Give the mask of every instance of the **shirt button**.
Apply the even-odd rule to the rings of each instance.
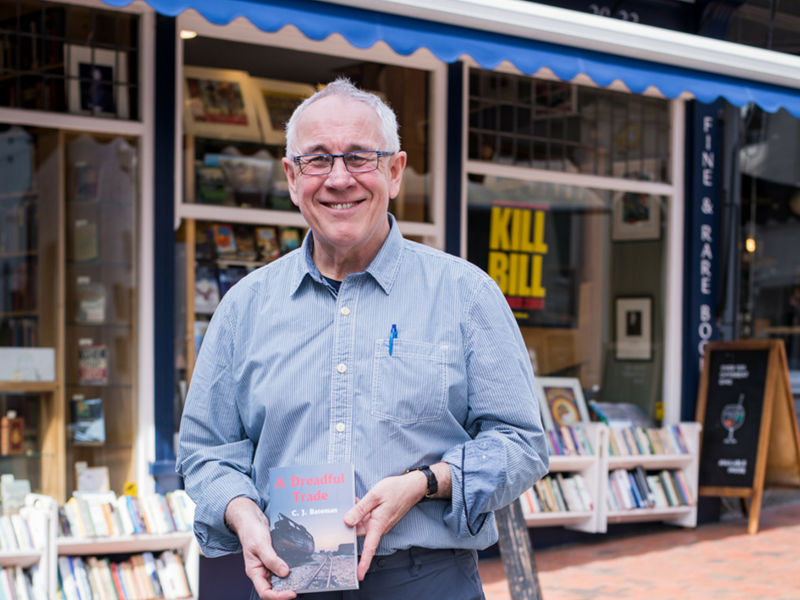
[[[340,313],[344,316],[348,316],[350,313],[350,309],[347,307],[342,307]]]
[[[344,364],[339,364],[337,367],[338,372],[341,373],[345,373],[345,372],[347,369],[346,365]]]
[[[340,423],[337,424],[336,427],[337,432],[341,433],[345,431],[345,424],[340,422]]]

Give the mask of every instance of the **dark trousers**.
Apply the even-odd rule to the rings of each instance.
[[[420,548],[411,548],[386,556],[375,556],[367,573],[358,590],[321,592],[298,594],[298,600],[485,600],[477,564],[477,552],[473,550],[439,550]]]

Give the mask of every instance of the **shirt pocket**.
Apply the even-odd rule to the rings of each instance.
[[[394,340],[390,356],[388,339],[377,339],[375,344],[371,412],[372,417],[389,420],[405,425],[440,419],[446,406],[447,372],[446,364],[447,346],[401,339]]]

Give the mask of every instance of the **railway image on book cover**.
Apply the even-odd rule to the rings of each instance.
[[[292,590],[299,593],[331,589],[344,590],[358,588],[355,528],[345,525],[344,516],[354,504],[354,482],[352,465],[347,463],[294,467],[270,468],[270,505],[269,512],[272,541],[275,552],[290,566],[290,574],[285,578],[272,577],[272,586],[275,591]]]

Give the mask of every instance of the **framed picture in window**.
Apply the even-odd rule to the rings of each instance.
[[[648,361],[652,359],[652,297],[621,297],[616,299],[616,343],[615,356],[617,360],[635,360]]]
[[[68,108],[70,113],[124,119],[129,119],[129,109],[128,66],[127,53],[123,51],[116,51],[69,44],[65,44],[65,55],[67,66],[68,88]]]
[[[552,430],[561,426],[570,426],[590,420],[580,382],[577,378],[536,377],[536,381],[540,407],[543,423],[547,430]]]
[[[253,83],[257,92],[258,111],[263,131],[263,141],[268,144],[279,145],[285,145],[285,125],[299,104],[317,91],[313,86],[305,84],[284,81],[259,78],[253,78]]]
[[[247,141],[261,141],[261,133],[259,129],[256,104],[251,79],[246,72],[190,66],[184,67],[183,110],[185,132],[201,137]]]
[[[612,241],[656,240],[660,238],[661,224],[661,216],[660,199],[658,195],[635,192],[616,192],[613,197],[613,210]]]

